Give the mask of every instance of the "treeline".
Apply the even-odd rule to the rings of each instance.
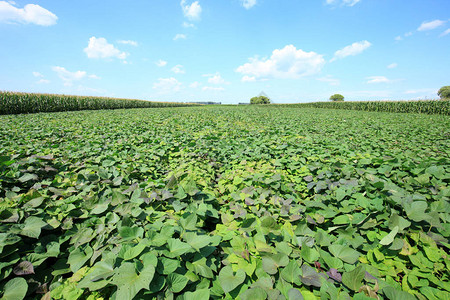
[[[157,108],[168,107],[191,106],[196,104],[169,102],[156,102],[140,100],[102,97],[78,96],[51,94],[24,93],[0,91],[0,114],[18,114],[27,113],[52,112],[86,110],[114,109],[137,108]]]

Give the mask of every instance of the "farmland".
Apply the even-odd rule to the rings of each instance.
[[[450,194],[450,118],[444,115],[400,114],[282,106],[148,108],[66,112],[0,116],[0,294],[7,299],[159,299],[369,299],[448,299],[450,294],[449,272]]]

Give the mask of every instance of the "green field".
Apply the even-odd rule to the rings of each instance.
[[[270,105],[266,106],[222,106],[83,111],[0,116],[0,295],[8,299],[89,299],[337,299],[449,299],[450,169],[450,117],[441,115],[369,112]]]

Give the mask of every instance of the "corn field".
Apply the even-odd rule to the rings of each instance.
[[[149,101],[124,99],[101,97],[79,96],[48,94],[27,93],[9,92],[0,92],[0,115],[5,114],[19,114],[26,113],[51,112],[85,110],[115,109],[134,108],[156,108],[167,107],[188,106],[193,104],[170,102],[153,102]]]
[[[410,113],[433,114],[450,115],[450,100],[422,100],[420,101],[366,101],[344,102],[326,102],[304,103],[294,104],[291,106],[299,107],[316,108],[339,109],[381,112],[404,113]]]

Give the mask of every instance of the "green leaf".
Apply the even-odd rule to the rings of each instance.
[[[123,245],[121,249],[118,254],[118,257],[122,258],[125,260],[129,260],[139,256],[146,247],[146,242],[145,244],[142,240],[140,243],[134,246],[132,246],[127,244]]]
[[[167,275],[173,273],[180,265],[180,264],[179,260],[166,258],[167,257],[160,257],[158,261],[157,270],[158,273],[161,274]]]
[[[37,180],[38,178],[38,176],[34,174],[28,173],[25,174],[18,179],[19,181],[23,183],[31,180]]]
[[[187,284],[189,280],[186,276],[180,274],[174,273],[172,273],[167,276],[167,281],[170,292],[171,291],[175,293],[178,293],[182,291]]]
[[[116,299],[125,300],[132,300],[140,290],[145,289],[149,290],[150,286],[150,283],[154,277],[155,269],[152,265],[145,266],[138,275],[136,271],[135,264],[131,263],[125,262],[115,271],[115,274],[112,279],[112,284],[117,285]]]
[[[348,287],[350,289],[354,291],[358,291],[359,289],[363,284],[362,282],[365,276],[365,270],[363,266],[359,266],[353,270],[349,272],[344,272],[342,276],[342,283]]]
[[[18,277],[10,280],[5,284],[3,292],[3,296],[0,300],[20,300],[24,299],[28,289],[28,285],[25,279],[23,278]]]
[[[193,292],[187,292],[182,295],[178,298],[176,299],[185,300],[201,300],[206,299],[204,300],[210,299],[210,290],[208,289],[200,289]]]
[[[296,260],[291,260],[288,264],[281,272],[281,277],[286,281],[290,283],[294,283],[298,285],[299,285],[300,281],[301,271],[299,266]]]
[[[140,227],[130,227],[124,226],[119,229],[119,233],[123,240],[132,240],[142,238],[144,231],[144,229]]]
[[[407,292],[401,291],[389,286],[382,288],[382,290],[383,292],[387,298],[387,299],[392,300],[416,300],[417,298]]]
[[[213,278],[214,276],[212,271],[210,267],[207,266],[207,261],[206,257],[202,257],[201,259],[192,262],[186,262],[186,267],[194,273],[206,278]]]
[[[314,248],[311,248],[305,245],[303,245],[301,249],[301,257],[309,263],[313,263],[318,260],[320,256],[318,251]]]
[[[336,257],[334,257],[328,252],[321,249],[319,249],[319,252],[321,257],[327,265],[329,268],[340,269],[343,267],[343,261],[340,259]]]
[[[213,239],[209,236],[205,235],[197,235],[196,233],[192,232],[186,232],[183,237],[188,244],[197,251],[200,251],[200,249],[210,244],[212,240]]]
[[[87,246],[84,251],[79,247],[72,251],[69,255],[67,263],[71,266],[70,267],[71,271],[74,273],[80,269],[91,257],[93,253],[93,249],[89,246]]]
[[[242,300],[263,300],[267,299],[267,294],[262,287],[255,287],[253,288],[247,289],[247,290],[240,294],[239,295]]]
[[[78,288],[88,288],[92,291],[105,286],[109,283],[105,280],[114,275],[114,268],[113,264],[106,261],[99,261],[90,269],[88,274],[78,283]],[[99,285],[99,281],[101,284]]]
[[[192,250],[192,247],[188,244],[183,242],[178,239],[170,238],[167,243],[169,250],[170,251],[164,251],[164,255],[165,255],[170,258],[174,258],[184,254]]]
[[[322,276],[314,269],[308,265],[307,264],[303,264],[301,270],[302,268],[302,273],[301,280],[303,284],[310,286],[321,287],[322,284],[321,281]]]
[[[242,270],[239,270],[234,274],[233,270],[231,266],[225,266],[220,272],[218,277],[218,281],[220,285],[225,293],[229,293],[245,281],[246,277],[246,273]]]
[[[42,220],[43,219],[37,217],[31,216],[26,219],[23,226],[21,231],[20,234],[23,235],[33,238],[39,238],[41,232],[41,228],[47,225],[47,223]]]
[[[286,266],[289,262],[289,258],[286,254],[280,253],[279,253],[275,255],[266,255],[262,258],[262,262],[263,268],[267,273],[273,275],[277,273],[278,272],[278,268],[281,267]]]
[[[395,226],[390,233],[380,240],[380,244],[383,245],[389,245],[393,242],[395,237],[397,234],[399,230],[399,227],[397,226]]]
[[[291,288],[288,292],[288,299],[291,300],[303,300],[305,299],[302,294],[299,290],[295,288]]]
[[[426,220],[429,220],[429,215],[425,213],[425,211],[428,207],[427,203],[424,201],[415,201],[411,203],[405,203],[404,206],[405,211],[409,219],[418,222]]]
[[[350,264],[355,264],[358,259],[360,255],[361,254],[357,251],[347,246],[336,244],[329,246],[329,248],[330,252],[336,257],[340,258],[343,261]]]

